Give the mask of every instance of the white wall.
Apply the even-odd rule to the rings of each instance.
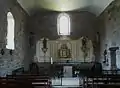
[[[35,7],[35,1],[37,0],[16,0],[19,2],[23,9],[25,9],[25,11],[27,11],[28,14],[30,10],[31,9]]]
[[[84,8],[89,6],[92,5],[92,0],[35,0],[37,1],[37,5],[36,3],[37,7],[40,7],[52,10],[59,11],[68,11],[75,10],[80,8]]]
[[[29,13],[29,10],[32,8],[36,8],[34,7],[42,8],[40,7],[44,8],[57,11],[66,11],[79,9],[82,10],[80,9],[85,8],[85,10],[92,12],[98,16],[98,15],[104,11],[104,9],[114,0],[18,0],[18,1],[25,10]]]
[[[113,1],[115,0],[93,0],[93,5],[94,9],[93,7],[94,11],[94,12],[97,16],[104,11],[107,6]]]

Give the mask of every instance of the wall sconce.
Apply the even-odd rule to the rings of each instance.
[[[1,55],[4,55],[5,51],[4,53],[4,49],[1,49]]]
[[[13,50],[11,50],[9,51],[10,55],[13,55]]]

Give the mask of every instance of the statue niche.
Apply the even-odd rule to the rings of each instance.
[[[58,54],[59,58],[71,58],[71,50],[67,48],[69,47],[65,44],[62,44],[59,50],[58,49]]]

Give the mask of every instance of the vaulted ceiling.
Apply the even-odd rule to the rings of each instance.
[[[83,10],[91,12],[97,15],[97,16],[102,12],[103,12],[106,7],[113,1],[115,0],[17,0],[20,4],[25,10],[26,11],[30,14],[34,13],[34,10],[38,9],[41,10],[45,9],[55,11],[71,11],[76,10],[80,11]]]

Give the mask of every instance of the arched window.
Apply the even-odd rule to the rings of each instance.
[[[58,17],[57,21],[57,25],[58,29],[57,27],[58,32],[58,35],[70,35],[70,18],[67,14],[63,13],[65,14],[60,14]]]
[[[8,12],[7,15],[7,23],[8,21],[7,30],[7,43],[6,47],[7,49],[11,49],[14,50],[14,29],[15,23],[14,18],[11,12]]]

